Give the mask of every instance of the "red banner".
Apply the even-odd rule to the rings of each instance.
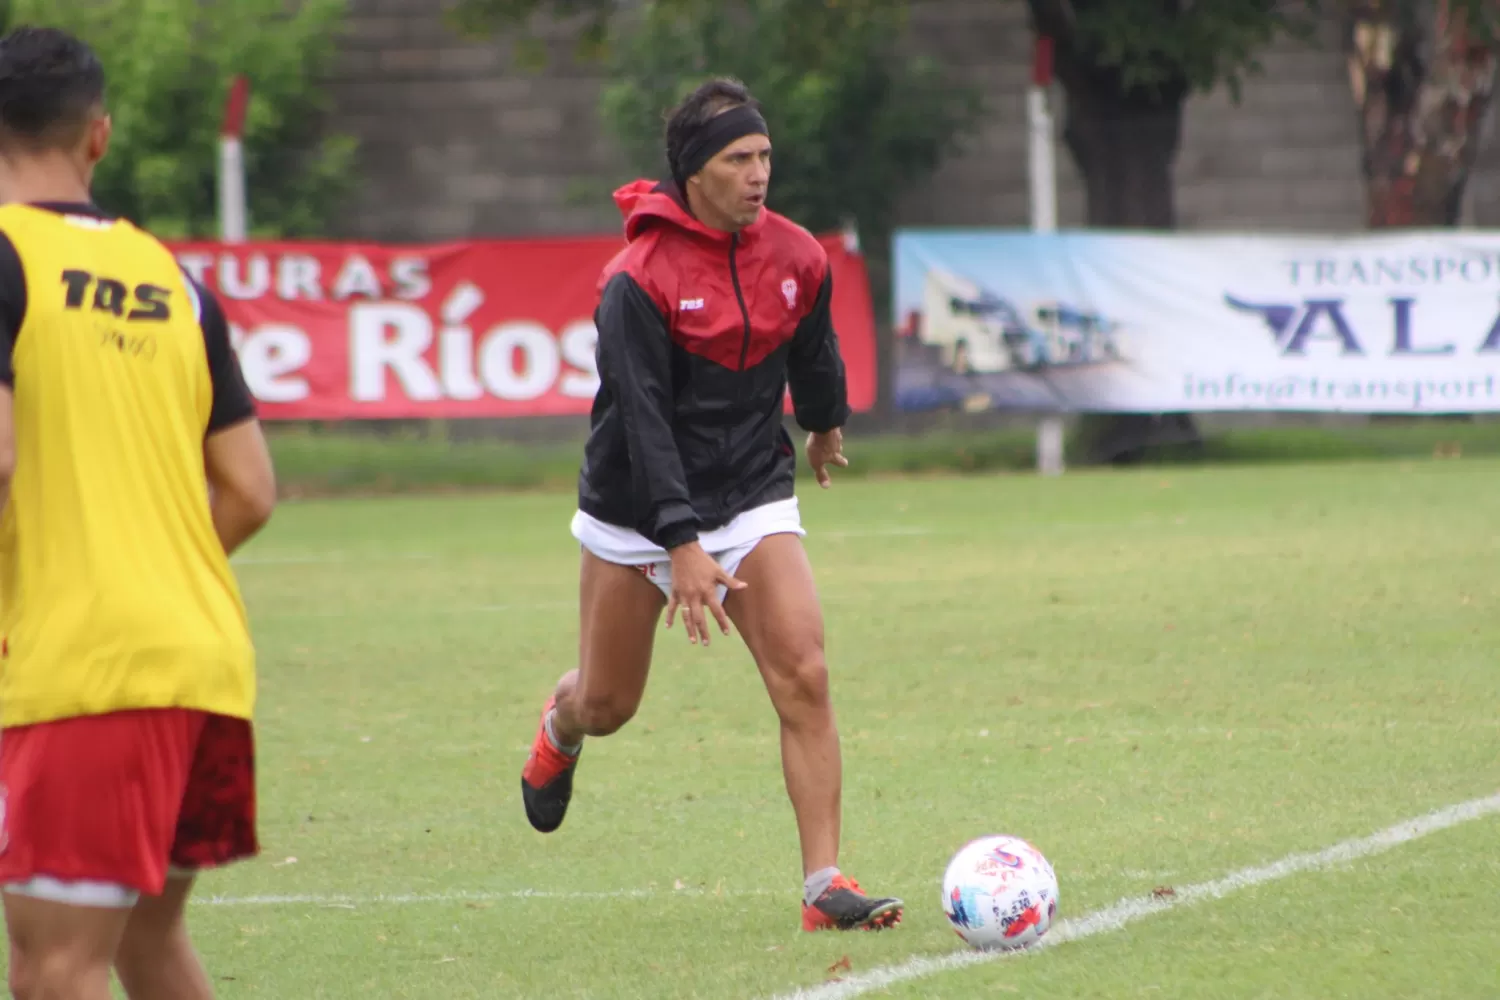
[[[622,244],[619,238],[474,241],[412,246],[327,243],[176,244],[173,248],[185,268],[217,293],[227,312],[243,371],[265,419],[485,418],[587,414],[598,386],[593,317],[599,273]],[[850,401],[856,411],[871,409],[876,395],[875,331],[868,279],[862,258],[848,249],[840,236],[823,237],[834,274],[834,320],[848,369]]]

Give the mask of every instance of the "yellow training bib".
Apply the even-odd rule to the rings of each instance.
[[[0,207],[0,232],[14,248],[24,291],[19,329],[11,331],[16,465],[9,501],[0,520],[0,724],[6,727],[139,708],[182,707],[249,719],[255,698],[254,655],[241,595],[211,520],[202,447],[214,396],[198,297],[167,247],[133,225],[84,212],[15,204]]]

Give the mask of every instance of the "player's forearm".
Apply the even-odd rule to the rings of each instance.
[[[205,440],[205,466],[209,488],[210,509],[214,526],[226,553],[232,553],[268,522],[277,498],[276,480],[268,448],[258,422],[250,418],[212,433]]]
[[[261,498],[243,496],[233,491],[211,490],[210,507],[214,527],[226,554],[233,554],[237,549],[261,530],[270,519],[273,504]]]
[[[851,412],[848,402],[847,379],[843,363],[835,344],[829,344],[820,355],[792,368],[789,372],[789,382],[792,395],[794,414],[798,424],[803,430],[819,433],[827,433],[846,424]]]
[[[799,325],[788,358],[788,379],[796,420],[803,430],[820,433],[827,433],[844,425],[850,414],[847,398],[847,374],[832,321],[831,302],[832,287],[831,276],[826,276],[812,310]]]
[[[792,387],[794,414],[798,424],[804,430],[817,433],[828,433],[845,425],[851,412],[847,399],[847,385],[841,367],[837,374],[805,381],[800,388],[794,383]]]
[[[640,509],[651,512],[645,532],[652,541],[666,549],[697,539],[700,522],[693,508],[682,461],[668,423],[655,409],[636,414],[631,432],[627,432],[627,446],[639,495],[644,502]]]

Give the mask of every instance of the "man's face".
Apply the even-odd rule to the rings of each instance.
[[[757,134],[741,138],[722,149],[690,182],[697,185],[710,217],[702,220],[707,224],[734,232],[755,222],[764,206],[771,169],[771,143],[768,136]]]

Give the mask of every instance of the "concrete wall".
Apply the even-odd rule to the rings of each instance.
[[[597,119],[600,73],[572,59],[569,33],[560,27],[548,36],[552,59],[544,72],[515,67],[506,42],[465,42],[446,28],[437,0],[351,0],[351,24],[335,85],[336,125],[362,139],[362,192],[335,235],[394,240],[610,231],[619,223],[608,192],[629,173]],[[1191,100],[1177,172],[1180,223],[1184,229],[1343,230],[1361,229],[1363,216],[1357,121],[1336,33],[1331,25],[1315,47],[1281,43],[1264,56],[1265,76],[1248,81],[1237,106],[1223,89]],[[982,87],[989,103],[984,126],[927,184],[902,196],[902,221],[922,225],[1020,225],[1028,220],[1024,95],[1031,43],[1023,4],[978,0],[932,0],[913,9],[913,50],[938,57]],[[1500,224],[1500,146],[1489,142],[1471,184],[1467,220],[1480,225]],[[1065,151],[1060,151],[1060,222],[1079,225],[1083,217],[1081,186]]]

